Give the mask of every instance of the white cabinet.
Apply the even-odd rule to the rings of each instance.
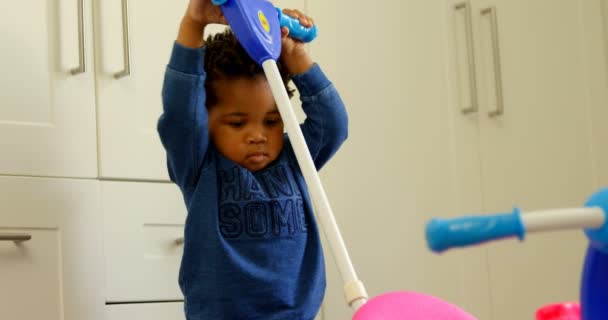
[[[96,177],[147,180],[168,180],[165,155],[156,132],[156,121],[161,111],[161,90],[163,75],[180,20],[185,10],[187,1],[165,2],[66,0],[38,0],[26,2],[3,2],[0,7],[3,32],[0,38],[4,44],[0,82],[0,155],[3,160],[0,164],[0,174],[94,178]],[[116,75],[130,66],[130,73],[117,80]],[[28,12],[28,20],[22,17],[19,12]]]
[[[104,247],[107,285],[106,301],[110,303],[119,302],[170,301],[183,300],[183,296],[178,286],[178,272],[184,247],[178,240],[183,239],[184,225],[186,210],[183,199],[176,185],[165,183],[103,182],[101,182],[101,190],[104,224]]]
[[[150,2],[119,0],[102,1],[82,0],[36,0],[25,2],[4,1],[0,8],[3,31],[0,40],[4,43],[0,81],[0,158],[0,174],[95,178],[95,177],[146,180],[168,180],[164,151],[156,134],[156,121],[161,112],[161,89],[164,72],[180,21],[188,1],[168,2]],[[21,12],[28,12],[28,19],[22,18]],[[120,79],[115,75],[128,70]]]
[[[310,1],[310,13],[320,27],[318,39],[311,44],[311,53],[337,87],[349,112],[350,138],[322,172],[322,177],[356,270],[372,296],[395,290],[417,291],[437,296],[461,306],[481,319],[489,319],[490,306],[485,255],[485,250],[456,251],[439,257],[427,249],[424,234],[424,224],[433,216],[453,216],[463,212],[481,211],[479,160],[478,154],[467,155],[470,161],[460,161],[455,153],[449,109],[448,82],[446,75],[449,54],[446,50],[446,9],[443,1],[413,0],[382,1],[380,17],[371,13],[375,7],[361,1],[351,2],[347,7],[335,1]],[[351,313],[344,301],[341,281],[330,252],[326,250],[328,285],[323,313],[325,319],[348,319]],[[471,124],[471,136],[477,137],[476,124]]]
[[[103,262],[100,224],[101,218],[99,207],[99,184],[94,181],[34,178],[0,177],[0,282],[3,288],[0,292],[0,318],[29,320],[38,319],[61,320],[78,320],[82,319],[103,320]],[[11,241],[21,239],[26,241]]]
[[[131,320],[135,319],[158,320],[185,320],[183,308],[183,303],[156,303],[154,304],[125,304],[109,305],[105,307],[105,320]]]
[[[93,47],[91,21],[91,0],[36,0],[23,2],[3,1],[0,5],[0,18],[2,50],[0,87],[0,174],[72,177],[95,177],[97,173],[97,162]]]
[[[525,210],[581,206],[594,188],[593,155],[590,142],[590,121],[588,112],[595,104],[589,97],[590,82],[597,71],[586,66],[589,48],[598,42],[598,1],[502,0],[447,1],[451,23],[449,41],[453,54],[450,58],[454,92],[451,106],[456,148],[462,147],[479,155],[483,212],[507,212],[516,204]],[[537,308],[545,304],[578,299],[578,288],[586,240],[580,231],[528,236],[524,245],[512,241],[488,245],[488,268],[493,320],[531,318]]]

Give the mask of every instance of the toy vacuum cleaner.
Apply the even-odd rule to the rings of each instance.
[[[608,225],[607,221],[608,205],[608,189],[603,189],[592,195],[583,208],[563,209],[522,212],[516,208],[513,212],[486,216],[471,216],[452,219],[433,219],[427,224],[426,231],[427,242],[432,251],[439,253],[453,247],[463,247],[477,244],[493,240],[517,237],[522,241],[527,233],[568,229],[584,229],[585,233],[590,241],[585,259],[581,285],[580,306],[583,320],[591,320],[608,319]],[[536,316],[540,319],[579,319],[576,317],[543,317],[540,309]],[[567,305],[561,306],[549,306],[550,309],[561,307],[562,312],[574,314],[576,311],[565,310],[571,307]],[[546,312],[558,312],[553,309]]]
[[[316,217],[325,233],[344,283],[345,302],[355,311],[354,320],[391,320],[396,319],[405,320],[412,319],[438,320],[442,319],[459,320],[470,320],[474,318],[457,307],[434,297],[414,292],[393,292],[381,295],[369,300],[363,284],[357,277],[337,225],[324,190],[310,154],[276,64],[281,52],[281,27],[289,28],[290,36],[304,42],[311,42],[317,35],[317,27],[305,28],[297,20],[285,15],[271,3],[265,0],[213,0],[214,5],[219,5],[230,27],[247,52],[263,69],[294,149],[298,163],[306,181],[315,210]]]

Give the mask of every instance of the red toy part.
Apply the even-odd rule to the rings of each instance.
[[[575,302],[568,302],[566,303],[561,303],[548,305],[541,308],[536,312],[536,320],[582,320],[581,315],[580,304]]]

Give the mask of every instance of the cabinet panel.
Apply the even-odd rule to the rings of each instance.
[[[185,320],[183,308],[183,303],[161,303],[151,304],[145,303],[147,304],[133,304],[109,305],[105,307],[105,320],[131,320],[135,319],[158,320]]]
[[[101,233],[99,227],[101,220],[99,205],[99,191],[98,182],[54,179],[5,177],[0,179],[0,234],[5,236],[24,235],[32,236],[30,240],[20,242],[0,241],[0,282],[4,288],[0,293],[0,319],[42,319],[59,320],[102,319],[103,313],[103,274]]]
[[[36,0],[24,2],[3,1],[0,5],[0,25],[3,31],[0,35],[0,40],[3,44],[2,73],[0,77],[0,149],[0,174],[76,177],[96,177],[97,171],[94,75],[92,31],[89,27],[91,14],[90,0],[83,0],[82,21],[82,30],[79,26],[79,0]],[[84,68],[82,73],[72,74],[80,65]],[[82,31],[82,49],[78,31]],[[20,14],[25,12],[28,16],[27,20]]]
[[[97,74],[98,114],[100,162],[100,176],[104,178],[122,178],[152,180],[169,180],[166,165],[166,158],[156,130],[156,124],[162,110],[161,93],[164,73],[181,19],[187,7],[187,0],[154,2],[128,1],[127,10],[123,11],[122,0],[97,1],[96,40],[98,44],[97,56],[98,64]],[[125,57],[129,58],[130,74],[117,79],[115,75],[126,69]],[[127,40],[129,50],[125,53],[124,36]],[[123,17],[127,20],[128,29],[123,28]]]
[[[0,314],[2,318],[35,319],[49,319],[54,320],[63,319],[62,315],[63,307],[60,293],[63,286],[61,282],[62,274],[61,265],[62,253],[60,248],[59,231],[54,229],[40,230],[24,228],[14,229],[0,228],[0,235],[13,235],[26,234],[31,236],[32,240],[25,242],[0,241],[0,281],[5,289],[0,294],[1,308]],[[36,308],[31,308],[31,301],[40,301]]]
[[[506,212],[516,205],[525,210],[581,206],[592,191],[594,183],[588,112],[588,75],[585,70],[585,42],[596,42],[601,40],[589,37],[596,32],[588,32],[585,15],[599,13],[585,12],[585,1],[516,0],[479,1],[475,11],[477,17],[481,59],[480,100],[482,172],[484,207],[487,212]],[[538,307],[548,303],[577,300],[585,245],[586,241],[581,230],[529,236],[523,245],[511,241],[489,246],[490,281],[494,320],[531,318]],[[505,106],[503,115],[488,115],[501,105]],[[496,21],[492,13],[484,9],[494,7]]]
[[[172,184],[115,182],[102,182],[102,200],[103,206],[107,284],[106,300],[110,302],[156,301],[183,300],[178,284],[178,273],[183,247],[177,240],[183,237],[183,228],[186,215],[186,210],[179,189]]]

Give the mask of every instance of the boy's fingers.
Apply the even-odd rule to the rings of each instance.
[[[282,38],[286,38],[289,34],[289,29],[286,27],[282,27],[281,30],[281,36]]]
[[[287,15],[294,18],[297,18],[297,14],[293,11],[295,10],[289,9],[283,9],[282,12]]]
[[[284,13],[295,19],[298,19],[299,23],[307,27],[311,27],[314,23],[312,19],[302,12],[296,9],[283,9],[283,13]]]
[[[293,11],[295,12],[297,16],[293,18],[297,18],[301,24],[305,26],[309,26],[310,24],[309,18],[307,15],[300,11],[296,9]]]

